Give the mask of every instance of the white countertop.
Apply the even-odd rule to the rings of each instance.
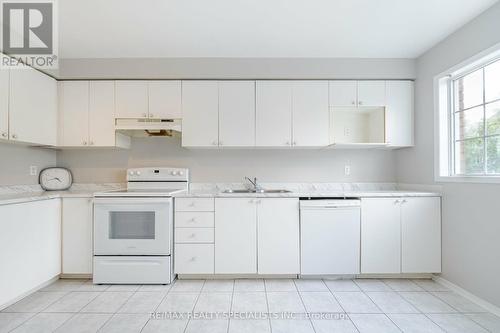
[[[367,183],[363,184],[355,183],[317,183],[285,184],[270,183],[263,185],[264,188],[273,189],[287,189],[292,192],[286,193],[222,193],[226,189],[230,189],[241,188],[241,184],[193,184],[191,190],[175,193],[172,197],[183,198],[190,197],[205,198],[226,197],[224,198],[251,197],[288,198],[311,197],[352,197],[356,198],[379,197],[418,197],[441,196],[440,192],[426,191],[398,190],[396,184],[373,184]],[[125,184],[115,183],[111,184],[74,184],[70,190],[62,191],[44,191],[37,185],[28,185],[8,186],[0,187],[0,205],[13,204],[26,202],[59,198],[91,198],[97,192],[116,190],[125,188]]]

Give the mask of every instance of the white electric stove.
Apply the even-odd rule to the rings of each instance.
[[[189,185],[189,173],[187,169],[175,168],[140,168],[127,170],[127,189],[94,194],[94,259],[93,282],[97,284],[167,284],[173,281],[173,263],[172,259],[173,243],[173,202],[172,195],[177,192],[187,190]]]

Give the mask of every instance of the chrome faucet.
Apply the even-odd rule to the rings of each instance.
[[[246,180],[252,184],[253,186],[252,190],[256,192],[260,192],[263,191],[262,187],[258,184],[257,179],[255,176],[253,180],[248,177],[244,177],[245,179]]]

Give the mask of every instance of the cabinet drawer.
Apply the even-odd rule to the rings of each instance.
[[[176,274],[214,274],[214,244],[175,244],[175,258],[174,262]]]
[[[214,212],[175,212],[175,227],[187,227],[191,228],[196,227],[214,227]]]
[[[175,207],[176,211],[214,211],[214,198],[176,198],[175,201]]]
[[[175,243],[214,243],[214,228],[175,228]]]

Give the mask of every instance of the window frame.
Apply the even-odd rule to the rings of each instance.
[[[474,107],[482,106],[484,116],[486,111],[486,105],[494,102],[487,103],[484,96],[486,88],[484,84],[485,79],[484,72],[485,67],[500,60],[500,43],[445,71],[434,77],[434,92],[435,126],[434,131],[435,143],[434,170],[436,182],[461,182],[484,183],[500,183],[500,174],[487,174],[485,168],[482,174],[455,174],[455,111],[454,82],[459,79],[479,69],[483,69],[483,103]],[[485,167],[487,164],[486,156],[487,152],[486,147],[486,118],[484,117],[483,121],[484,129],[483,136],[477,138],[482,138],[484,147]]]

